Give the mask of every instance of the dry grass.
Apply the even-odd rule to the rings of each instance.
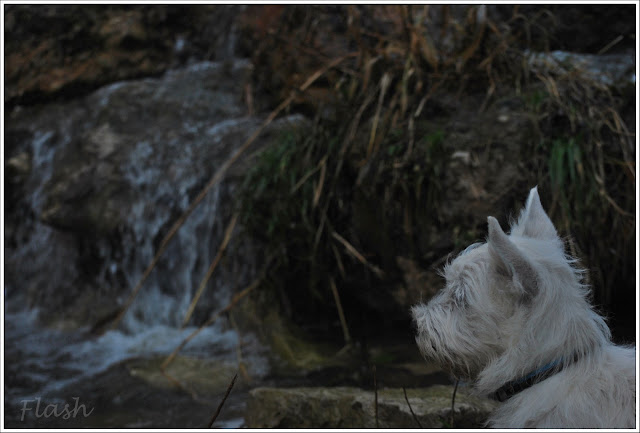
[[[532,35],[537,33],[537,48],[545,47],[547,29],[556,23],[553,15],[543,8],[525,15],[515,6],[510,17],[496,23],[487,13],[486,6],[388,6],[310,7],[286,7],[267,29],[255,53],[256,85],[276,96],[296,89],[304,71],[348,52],[352,57],[331,70],[306,93],[297,95],[291,106],[315,116],[314,128],[303,136],[286,135],[266,150],[257,166],[248,175],[242,200],[242,221],[250,234],[264,241],[268,249],[282,254],[272,275],[285,289],[288,303],[295,304],[303,321],[322,313],[335,314],[330,279],[357,292],[362,281],[393,279],[395,274],[351,235],[355,217],[353,205],[360,193],[382,213],[380,229],[388,228],[391,214],[398,216],[401,232],[387,234],[414,242],[416,225],[443,224],[438,215],[442,196],[442,175],[448,155],[442,145],[447,133],[424,122],[424,113],[434,99],[446,93],[462,100],[468,93],[485,95],[477,111],[485,111],[499,95],[514,94],[530,102],[530,114],[541,138],[537,148],[530,149],[531,171],[528,175],[553,192],[552,217],[561,223],[561,231],[574,235],[573,248],[591,269],[623,270],[629,261],[624,257],[634,233],[635,158],[631,135],[619,115],[620,102],[610,91],[577,70],[562,74],[530,69],[524,50],[533,47]],[[595,276],[596,298],[604,304],[611,300],[613,279]],[[618,251],[616,258],[601,253],[610,248]],[[316,310],[304,309],[310,295]],[[431,209],[429,216],[422,209]]]

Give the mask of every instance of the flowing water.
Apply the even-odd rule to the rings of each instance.
[[[167,402],[156,401],[148,396],[163,392],[155,384],[142,382],[131,383],[132,369],[115,368],[125,361],[163,358],[174,350],[195,328],[190,326],[182,330],[164,325],[149,325],[133,333],[111,330],[98,337],[87,337],[86,330],[65,331],[43,328],[38,323],[36,310],[5,314],[5,421],[7,427],[112,427],[180,427],[182,420],[166,412],[155,413],[154,419],[143,419],[121,416],[121,406],[126,406],[129,411],[159,409],[171,402],[172,395],[177,405],[192,410],[193,427],[201,427],[213,411],[222,392],[211,394],[209,405],[193,402],[187,394],[178,392],[170,394]],[[233,367],[236,361],[237,333],[218,324],[204,329],[181,351],[181,355],[222,363]],[[74,397],[94,411],[86,420],[81,417],[63,422],[54,417],[36,413],[35,404],[40,401],[42,409],[47,405],[63,406],[74,402]],[[236,398],[235,407],[227,407],[216,426],[221,427],[237,427],[242,425],[243,400]],[[148,395],[143,398],[123,396],[118,387],[112,389],[103,383],[111,381],[139,388],[138,394]],[[249,366],[250,375],[255,378],[265,373],[261,368],[266,364],[260,356],[249,356],[244,360]],[[107,395],[112,401],[107,404],[101,403],[100,395]],[[236,390],[234,396],[239,397],[246,394],[243,390]],[[243,336],[244,344],[249,343],[250,338]]]
[[[99,90],[81,100],[13,111],[5,120],[11,142],[7,157],[28,153],[31,169],[11,195],[13,213],[25,216],[12,219],[7,230],[4,295],[5,421],[7,427],[202,427],[208,421],[238,367],[239,352],[248,377],[255,381],[268,374],[265,350],[252,335],[239,335],[224,317],[204,329],[180,351],[184,378],[201,370],[202,381],[191,379],[193,386],[200,386],[195,400],[187,388],[173,389],[159,374],[159,363],[214,312],[226,305],[236,291],[255,275],[256,263],[243,244],[217,268],[189,326],[180,328],[195,291],[219,248],[229,216],[235,187],[231,181],[213,188],[177,233],[117,329],[97,336],[88,331],[103,303],[121,306],[156,252],[159,241],[213,173],[259,124],[260,119],[247,117],[239,96],[243,85],[236,78],[251,66],[240,59],[228,64],[205,62],[167,73],[164,77],[115,83]],[[242,425],[246,387],[239,383],[215,426],[236,427]],[[85,404],[91,415],[71,417],[53,413],[66,405]],[[94,234],[90,225],[114,227],[115,236]],[[75,315],[78,309],[88,313]]]

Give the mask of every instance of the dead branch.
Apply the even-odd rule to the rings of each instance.
[[[385,73],[381,79],[380,88],[380,92],[376,112],[374,117],[368,145],[367,150],[367,159],[371,156],[373,152],[373,146],[376,136],[377,127],[379,120],[381,112],[382,104],[387,90],[391,82],[392,78],[389,73]]]
[[[332,236],[342,244],[350,254],[358,260],[363,264],[368,267],[380,278],[384,278],[384,273],[381,269],[374,265],[368,262],[364,256],[355,249],[350,243],[337,233],[338,232],[333,231]]]
[[[414,412],[409,401],[405,387],[403,387],[404,396],[411,413],[414,419],[418,425],[420,429],[424,429],[423,428],[418,418]]]
[[[229,242],[238,217],[238,213],[235,213],[232,217],[226,229],[222,244],[221,244],[217,253],[199,287],[189,307],[182,324],[183,329],[185,327],[192,315],[197,303],[199,300],[207,284],[223,255]]]
[[[454,411],[455,399],[458,387],[459,381],[460,380],[456,380],[456,382],[453,393],[452,398],[451,407],[450,424],[450,428],[454,428]]]
[[[378,401],[377,382],[376,371],[376,367],[374,364],[373,366],[374,389],[374,404],[375,418],[376,428],[379,428],[378,409]]]
[[[234,385],[238,375],[236,373],[233,378],[229,385],[223,398],[208,425],[208,428],[212,428],[212,427],[220,412]]]
[[[236,347],[236,351],[238,363],[238,368],[245,382],[245,383],[249,384],[251,382],[251,378],[249,374],[245,364],[243,360],[242,349],[243,342],[241,333],[239,328],[236,322],[232,311],[228,311],[228,319],[233,329],[237,332],[238,336],[238,343]]]
[[[329,281],[333,293],[341,324],[346,345],[349,345],[351,343],[351,339],[344,313],[337,288],[334,281],[332,277],[330,277]]]

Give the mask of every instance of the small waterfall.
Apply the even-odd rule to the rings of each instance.
[[[13,139],[8,158],[24,152],[30,156],[31,168],[25,180],[15,182],[16,212],[7,232],[5,295],[6,355],[9,376],[5,386],[7,401],[18,404],[21,399],[44,396],[54,401],[60,390],[88,379],[127,359],[168,355],[207,318],[229,302],[234,291],[245,286],[257,272],[255,260],[244,245],[217,267],[188,327],[180,327],[197,288],[218,251],[233,209],[234,181],[230,179],[212,188],[173,238],[118,327],[99,336],[86,336],[93,323],[123,304],[153,258],[163,237],[217,169],[260,123],[260,119],[247,116],[241,104],[242,80],[237,79],[251,67],[246,60],[235,61],[231,66],[207,62],[167,73],[164,77],[121,82],[107,86],[80,100],[18,110],[8,116],[6,123]],[[215,359],[223,363],[236,363],[239,335],[223,318],[206,328],[181,351],[181,355]],[[242,343],[251,350],[243,358],[252,377],[264,377],[268,363],[256,338],[243,334]]]

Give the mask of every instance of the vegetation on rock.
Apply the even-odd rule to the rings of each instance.
[[[335,283],[339,289],[347,321],[357,337],[376,334],[398,322],[408,327],[407,306],[421,298],[422,292],[399,293],[404,271],[397,263],[406,259],[431,273],[430,282],[450,251],[484,236],[486,216],[513,207],[521,192],[536,184],[547,193],[549,213],[567,238],[570,252],[582,259],[594,288],[596,303],[609,308],[633,292],[634,269],[629,258],[633,257],[635,184],[633,134],[625,124],[634,101],[625,82],[607,87],[579,67],[563,69],[534,67],[527,60],[531,50],[549,49],[553,44],[555,13],[543,8],[490,8],[481,5],[468,7],[426,6],[272,7],[264,10],[264,20],[249,22],[248,28],[259,41],[253,56],[256,88],[280,99],[330,59],[345,58],[309,91],[299,94],[293,109],[309,112],[315,118],[313,128],[303,134],[278,137],[262,154],[257,165],[248,173],[242,198],[243,221],[250,236],[263,241],[268,251],[277,251],[279,259],[269,275],[292,319],[312,331],[319,321],[324,334],[329,316],[336,336],[340,327],[331,285]]]

